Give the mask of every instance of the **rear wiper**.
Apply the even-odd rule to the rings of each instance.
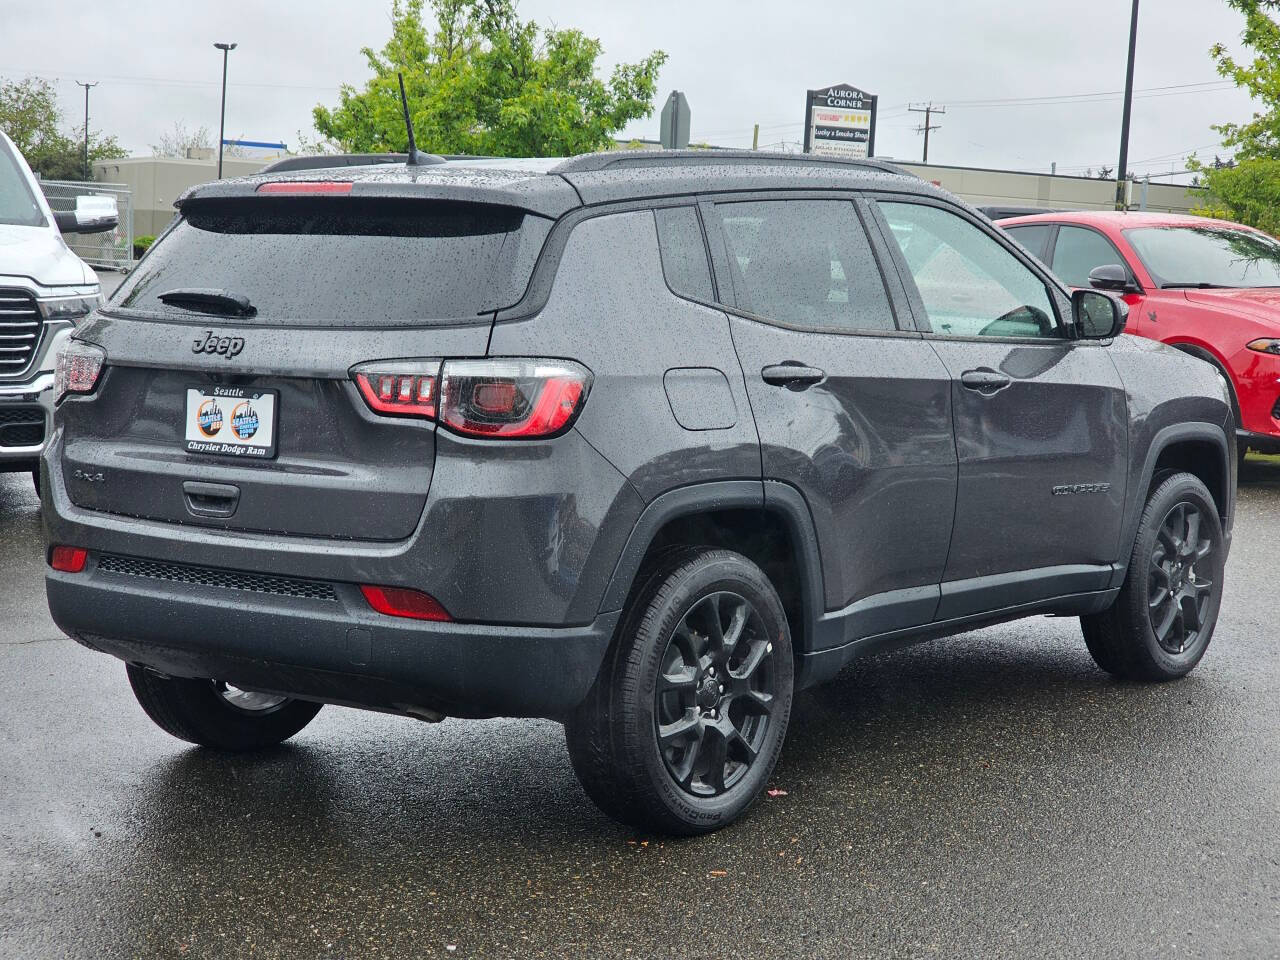
[[[166,304],[184,307],[199,312],[247,317],[256,314],[256,310],[245,296],[217,289],[201,288],[177,288],[159,294],[157,299]]]
[[[1178,282],[1174,283],[1166,283],[1161,286],[1161,289],[1178,289],[1182,288],[1199,289],[1236,289],[1230,285],[1207,282]]]

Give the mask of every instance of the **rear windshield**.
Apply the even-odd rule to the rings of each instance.
[[[552,221],[514,209],[491,205],[427,201],[350,198],[250,198],[190,203],[183,216],[146,257],[113,298],[111,307],[185,317],[202,315],[158,298],[178,289],[212,289],[247,298],[256,312],[250,322],[372,326],[430,321],[470,320],[520,301]]]

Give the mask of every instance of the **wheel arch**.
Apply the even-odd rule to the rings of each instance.
[[[1182,352],[1211,364],[1216,367],[1228,385],[1231,406],[1237,430],[1242,428],[1242,418],[1237,389],[1235,381],[1225,360],[1221,357],[1208,345],[1192,341],[1169,341],[1168,345]]]
[[[1158,431],[1148,448],[1141,471],[1128,494],[1120,553],[1111,585],[1115,587],[1123,583],[1129,556],[1143,508],[1158,472],[1173,470],[1192,473],[1204,482],[1216,504],[1224,531],[1229,540],[1235,497],[1235,458],[1226,434],[1221,428],[1209,423],[1179,423],[1169,425]]]
[[[638,519],[615,566],[601,604],[601,613],[625,608],[647,562],[668,547],[691,544],[733,549],[753,560],[765,571],[782,598],[792,632],[793,651],[798,654],[810,651],[823,608],[822,568],[815,528],[808,506],[801,493],[790,485],[776,481],[740,480],[697,484],[670,490],[651,501]]]

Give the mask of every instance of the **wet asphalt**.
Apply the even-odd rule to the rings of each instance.
[[[1039,618],[936,642],[858,663],[830,685],[799,696],[773,789],[740,824],[707,838],[677,841],[638,835],[597,813],[573,778],[559,726],[543,721],[444,722],[438,725],[329,707],[289,745],[252,758],[217,756],[172,740],[151,725],[132,699],[121,664],[61,638],[44,606],[39,505],[25,475],[0,480],[0,958],[212,957],[1280,957],[1280,615],[1275,575],[1280,534],[1280,465],[1251,464],[1244,474],[1223,612],[1208,657],[1188,680],[1159,686],[1117,684],[1092,666],[1074,620]]]

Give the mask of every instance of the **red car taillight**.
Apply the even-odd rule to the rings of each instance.
[[[382,414],[434,418],[437,410],[437,384],[440,365],[438,361],[412,362],[391,361],[361,365],[353,370],[355,381],[366,402],[374,411]]]
[[[86,394],[92,392],[96,386],[106,358],[105,352],[95,345],[74,339],[66,342],[55,357],[55,375],[54,400],[59,403],[66,394]]]
[[[567,430],[581,410],[593,379],[587,368],[568,360],[505,359],[429,361],[388,361],[361,365],[353,370],[356,383],[367,404],[377,413],[436,419],[444,427],[464,436],[507,439],[531,439],[552,437]]]
[[[56,571],[66,573],[81,573],[85,568],[88,556],[87,549],[62,545],[56,545],[50,550],[49,559],[49,566]]]

